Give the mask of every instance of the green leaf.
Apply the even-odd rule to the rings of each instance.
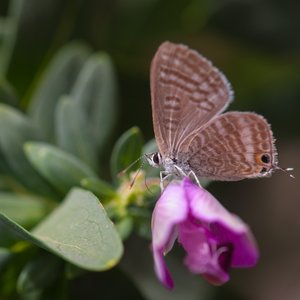
[[[61,95],[69,93],[75,81],[78,74],[89,54],[89,50],[86,46],[79,43],[72,43],[62,48],[55,56],[46,70],[38,87],[34,93],[29,108],[29,112],[38,128],[40,128],[48,140],[53,140],[54,136],[54,115],[56,104]]]
[[[138,127],[133,127],[124,133],[117,141],[113,149],[111,160],[111,172],[114,178],[117,178],[118,174],[126,168],[136,160],[141,157],[143,142],[143,138],[140,131]],[[130,171],[138,169],[140,165],[138,162],[130,168]]]
[[[81,186],[85,189],[89,190],[102,200],[102,198],[113,198],[117,196],[117,194],[112,186],[106,182],[98,178],[92,177],[94,178],[85,178],[81,180]]]
[[[73,264],[84,269],[96,271],[101,271],[111,268],[117,264],[123,252],[123,246],[119,235],[97,198],[91,193],[78,188],[73,188],[70,192],[60,206],[54,211],[38,226],[31,233],[4,215],[0,213],[0,225],[2,224],[15,235],[59,256]]]
[[[92,138],[91,133],[88,126],[88,119],[83,110],[75,103],[73,99],[67,96],[63,96],[60,100],[57,106],[55,117],[55,125],[56,141],[59,147],[68,152],[73,154],[79,158],[96,171],[98,167],[97,151],[94,139]]]
[[[40,140],[40,136],[29,119],[16,110],[4,104],[0,104],[0,157],[2,156],[5,162],[3,167],[5,170],[9,166],[9,171],[24,185],[28,188],[34,191],[47,196],[55,195],[54,191],[34,169],[25,157],[23,149],[23,144],[29,140]]]
[[[72,97],[89,119],[89,128],[92,134],[93,138],[100,150],[101,150],[105,147],[105,143],[112,130],[116,117],[116,108],[117,88],[114,68],[110,57],[105,53],[96,53],[88,59],[79,75],[77,80],[71,93]]]
[[[35,297],[39,300],[38,296],[40,296],[45,288],[49,287],[55,280],[58,276],[61,270],[62,265],[62,261],[58,257],[48,253],[43,253],[31,260],[25,265],[20,274],[18,280],[17,285],[17,289],[20,294],[24,297]]]
[[[8,216],[13,220],[21,225],[25,227],[30,227],[34,225],[44,217],[49,211],[49,206],[44,199],[33,196],[4,192],[0,192],[0,212]]]
[[[96,177],[95,173],[91,169],[78,159],[74,156],[55,147],[51,145],[43,143],[33,142],[29,142],[25,144],[24,150],[29,160],[39,173],[45,177],[56,189],[63,193],[68,192],[71,187],[76,186],[80,186],[81,180],[87,177]]]
[[[121,240],[114,226],[108,217],[104,209],[97,198],[91,193],[75,187],[69,194],[63,204],[55,211],[41,224],[33,231],[34,235],[38,237],[42,240],[49,246],[53,247],[56,251],[60,251],[61,256],[69,257],[68,261],[82,268],[93,270],[103,270],[108,269],[116,265],[122,254],[123,248]]]

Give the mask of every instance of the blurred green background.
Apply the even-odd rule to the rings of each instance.
[[[236,213],[251,226],[261,249],[261,260],[256,268],[248,270],[233,270],[231,281],[223,287],[211,288],[199,278],[190,276],[173,292],[169,293],[159,286],[152,274],[152,259],[149,252],[149,242],[132,237],[125,243],[124,269],[130,270],[147,283],[139,286],[148,299],[238,299],[253,300],[300,299],[300,188],[299,184],[300,152],[299,120],[300,106],[300,1],[258,0],[249,1],[227,0],[89,0],[85,1],[37,0],[16,1],[0,0],[0,15],[5,18],[11,9],[16,17],[16,39],[10,43],[12,51],[8,53],[0,52],[0,65],[21,101],[19,105],[24,111],[28,105],[32,91],[41,73],[56,52],[69,41],[76,40],[84,41],[96,51],[105,51],[110,55],[116,67],[119,97],[117,125],[106,150],[109,154],[113,143],[124,131],[133,126],[139,126],[147,140],[153,137],[149,83],[149,68],[152,57],[160,43],[166,40],[187,44],[211,60],[230,80],[236,97],[229,110],[255,111],[265,116],[272,125],[279,153],[279,163],[282,168],[295,167],[294,180],[280,170],[269,179],[251,180],[234,183],[213,183],[208,188],[228,209]],[[109,294],[104,299],[135,299],[135,295],[124,282],[124,275],[112,270],[106,273],[94,274],[74,286],[72,299],[100,299],[99,289]],[[115,286],[119,288],[119,293],[111,294]],[[142,264],[150,266],[148,270],[141,268]],[[189,286],[188,294],[182,285]]]

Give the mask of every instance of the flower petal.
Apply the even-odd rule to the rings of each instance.
[[[244,232],[247,227],[248,226],[238,218],[229,213],[210,193],[201,187],[192,183],[189,179],[184,179],[184,189],[186,193],[189,200],[192,215],[196,217],[197,219],[211,223],[212,222],[222,221],[223,224],[233,229],[237,232]]]
[[[230,213],[206,190],[193,184],[190,180],[185,179],[183,185],[188,199],[189,199],[191,214],[198,220],[206,224],[206,226],[218,243],[222,245],[232,245],[233,249],[231,261],[231,266],[238,267],[247,267],[255,265],[259,256],[256,243],[248,226],[238,217]]]
[[[156,273],[161,282],[170,288],[174,285],[163,259],[163,255],[172,248],[174,242],[177,236],[176,226],[187,218],[188,212],[188,204],[184,192],[182,184],[178,183],[171,183],[166,188],[155,206],[152,218],[152,246]]]
[[[168,243],[169,239],[172,235],[175,229],[175,226],[186,219],[188,214],[188,203],[186,199],[184,191],[180,183],[170,183],[166,188],[161,196],[157,202],[153,212],[152,221],[152,241],[153,247],[158,248],[165,247]]]
[[[167,288],[172,289],[174,285],[173,281],[165,263],[164,258],[163,251],[159,250],[156,250],[156,252],[153,248],[153,254],[155,271],[158,278]]]
[[[217,285],[222,284],[229,280],[228,270],[223,269],[219,261],[220,255],[222,255],[222,249],[217,249],[216,245],[212,245],[208,239],[206,235],[205,229],[202,227],[187,221],[179,226],[179,241],[187,253],[187,255],[185,259],[185,263],[189,270],[193,273],[202,275],[206,280],[213,284]]]
[[[255,266],[259,258],[259,253],[256,242],[249,228],[247,226],[244,232],[240,232],[238,233],[231,229],[226,226],[220,222],[211,225],[211,229],[213,233],[217,236],[219,243],[225,245],[229,243],[233,245],[233,249],[231,261],[231,267],[250,267]]]

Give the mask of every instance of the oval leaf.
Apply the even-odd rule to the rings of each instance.
[[[4,192],[0,192],[0,211],[9,217],[16,222],[25,227],[30,227],[34,225],[44,217],[49,211],[49,205],[45,202],[43,198],[39,198],[34,196],[24,195],[12,193]]]
[[[57,101],[58,101],[61,95],[69,93],[75,81],[79,71],[83,65],[89,54],[89,49],[84,45],[77,43],[73,43],[66,46],[59,51],[50,63],[44,74],[40,83],[33,95],[31,101],[29,108],[29,113],[37,126],[37,127],[41,129],[45,137],[49,140],[53,140],[54,134],[54,113]]]
[[[78,266],[92,270],[101,270],[108,269],[115,265],[121,257],[122,251],[122,242],[114,226],[108,217],[104,209],[97,198],[91,193],[75,187],[68,195],[65,201],[43,222],[33,231],[34,236],[40,239],[46,244],[68,260]]]
[[[92,168],[96,170],[98,165],[97,158],[97,149],[93,138],[89,129],[88,118],[75,102],[70,97],[64,96],[60,100],[57,106],[55,117],[56,120],[55,125],[55,133],[56,141],[59,147],[66,151],[75,155]]]
[[[41,194],[49,196],[50,195],[54,195],[54,191],[38,173],[34,169],[25,157],[23,149],[23,144],[29,140],[40,140],[40,137],[30,120],[16,110],[4,104],[0,104],[0,157],[2,156],[5,160],[5,166],[8,166],[13,175],[23,184],[30,189]]]
[[[15,236],[28,241],[38,246],[59,256],[73,264],[84,269],[96,271],[101,271],[111,268],[117,264],[123,252],[123,246],[120,238],[114,226],[108,217],[104,209],[98,200],[92,193],[78,188],[74,188],[70,192],[60,206],[54,211],[37,227],[31,233],[4,215],[0,213],[0,225],[6,226]]]
[[[117,178],[118,174],[126,168],[136,160],[141,157],[142,152],[143,140],[140,130],[136,126],[127,131],[119,138],[114,147],[111,158],[111,172],[114,178]],[[130,170],[137,170],[140,164],[136,163]]]
[[[87,166],[71,154],[65,152],[51,145],[43,143],[26,143],[24,148],[26,154],[28,158],[32,164],[40,174],[44,176],[56,189],[63,193],[68,192],[71,187],[76,186],[80,186],[81,180],[87,177],[96,177],[95,173]]]
[[[72,97],[89,119],[89,128],[96,143],[100,152],[105,145],[106,140],[112,130],[116,116],[116,109],[117,87],[113,64],[109,56],[105,53],[96,53],[88,59],[79,75],[77,80],[71,93]]]

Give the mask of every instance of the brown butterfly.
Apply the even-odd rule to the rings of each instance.
[[[164,42],[158,49],[152,61],[151,68],[151,90],[153,123],[155,136],[159,151],[146,156],[150,164],[154,167],[163,166],[165,170],[162,175],[172,175],[176,177],[181,177],[192,174],[197,178],[205,177],[209,179],[233,181],[249,178],[265,177],[270,176],[273,171],[278,169],[277,154],[271,129],[265,118],[255,113],[249,112],[228,112],[221,114],[233,99],[233,92],[227,79],[212,63],[200,54],[184,45]]]

